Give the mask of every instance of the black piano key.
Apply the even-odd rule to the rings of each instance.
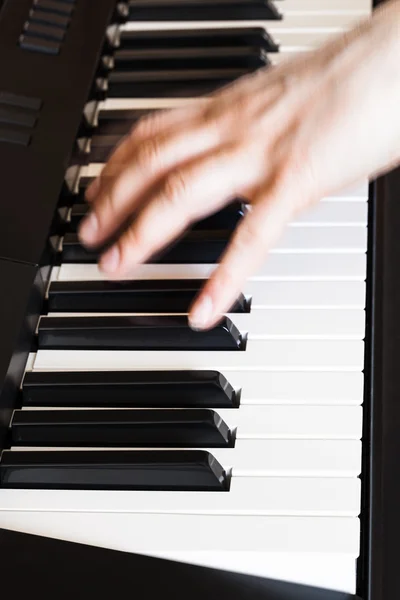
[[[160,491],[227,491],[229,487],[229,480],[223,468],[210,453],[201,450],[129,451],[116,450],[96,451],[3,451],[0,462],[0,488],[27,489],[74,489],[97,490],[137,490]]]
[[[153,70],[198,69],[251,68],[256,69],[265,65],[267,61],[267,55],[261,48],[251,46],[247,47],[229,47],[217,48],[211,47],[199,48],[139,49],[117,50],[114,54],[112,62],[113,68],[116,72],[121,71]]]
[[[241,351],[245,349],[245,340],[230,319],[226,317],[215,327],[207,331],[193,331],[190,327],[186,316],[119,316],[109,317],[92,316],[88,317],[41,317],[38,332],[38,341],[39,349],[90,350],[137,350],[141,351],[152,350],[218,350]]]
[[[279,46],[266,31],[263,27],[238,28],[213,29],[196,29],[136,31],[122,31],[120,35],[120,43],[119,47],[122,49],[159,49],[205,47],[237,47],[256,46],[268,52],[278,52]]]
[[[179,410],[175,409],[157,410],[127,410],[15,410],[11,426],[11,446],[37,447],[104,448],[220,448],[233,446],[233,437],[229,428],[214,410],[206,409]]]
[[[228,84],[245,75],[255,71],[251,68],[227,68],[223,69],[182,69],[159,71],[133,71],[111,72],[108,78],[106,96],[111,98],[122,97],[135,98],[146,97],[194,97],[211,93],[219,88]]]
[[[281,16],[271,0],[130,0],[129,5],[129,19],[135,21],[188,21],[229,20],[279,20]]]
[[[209,264],[217,262],[228,244],[232,231],[222,230],[192,230],[173,245],[169,247],[150,259],[148,263],[169,264],[186,264],[190,263],[205,264]],[[63,244],[61,260],[65,263],[96,263],[101,253],[97,250],[88,249],[80,244],[77,234],[73,233],[66,233],[63,239]]]
[[[236,408],[239,403],[239,396],[223,375],[216,371],[152,371],[123,371],[43,372],[37,371],[25,373],[22,389],[22,403],[23,407],[118,408]]]
[[[129,133],[130,129],[143,117],[155,112],[155,109],[134,109],[132,110],[100,110],[98,117],[98,124],[96,128],[96,136],[118,136],[118,139]]]
[[[193,301],[204,284],[204,280],[141,280],[105,281],[56,281],[51,283],[48,292],[48,301],[47,308],[49,313],[55,312],[102,313],[187,313]],[[241,294],[229,312],[250,312],[250,302]]]
[[[214,214],[201,220],[194,224],[192,228],[196,230],[233,230],[244,215],[246,210],[246,204],[240,201],[235,201]],[[67,226],[67,231],[73,233],[77,232],[81,219],[89,213],[90,207],[88,203],[79,203],[73,205],[71,209],[70,220]],[[103,146],[98,146],[94,145],[91,155],[92,162],[98,162],[94,159],[100,158],[99,154],[97,150],[103,150]],[[98,161],[103,163],[103,160]]]

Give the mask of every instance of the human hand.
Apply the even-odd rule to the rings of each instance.
[[[156,114],[141,121],[119,146],[104,169],[101,176],[89,189],[87,195],[92,204],[92,212],[80,229],[81,240],[88,245],[100,245],[116,232],[133,212],[138,216],[114,245],[101,257],[100,266],[107,275],[120,278],[172,241],[194,222],[216,211],[236,197],[245,197],[251,204],[251,209],[239,225],[219,265],[190,310],[190,323],[197,328],[210,328],[231,306],[242,289],[245,280],[263,261],[268,251],[278,240],[287,222],[324,196],[392,166],[400,157],[400,76],[398,63],[399,49],[399,3],[395,2],[380,11],[374,19],[312,53],[302,55],[275,68],[260,71],[239,81],[209,98],[170,112]]]

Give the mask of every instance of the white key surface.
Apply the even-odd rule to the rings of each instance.
[[[0,490],[0,511],[23,511],[90,512],[107,513],[120,512],[124,513],[226,515],[303,516],[328,516],[355,517],[359,514],[361,486],[358,478],[257,477],[232,477],[229,493],[200,492],[202,493],[185,492],[103,491],[47,490],[45,494],[39,490]]]
[[[278,340],[248,340],[245,351],[161,351],[138,351],[122,350],[112,351],[98,350],[94,351],[76,350],[38,350],[35,362],[35,368],[40,369],[119,369],[193,369],[242,370],[345,370],[358,371],[364,367],[364,345],[362,341],[348,340]]]
[[[290,280],[294,281],[305,280],[351,280],[364,281],[366,277],[366,255],[361,253],[357,254],[274,254],[270,253],[264,264],[250,280]],[[216,268],[216,264],[146,264],[137,266],[132,272],[127,275],[125,279],[207,279]],[[63,281],[104,280],[105,276],[96,265],[76,264],[63,264],[57,273],[58,280]]]

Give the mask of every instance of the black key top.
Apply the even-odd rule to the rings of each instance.
[[[271,0],[147,0],[130,0],[129,5],[129,19],[133,21],[167,21],[200,20],[204,21],[213,20],[253,20],[257,19],[268,20],[279,20],[281,16]]]
[[[105,95],[111,98],[120,97],[136,98],[145,97],[194,97],[211,93],[221,87],[226,85],[247,74],[251,73],[255,69],[239,68],[228,68],[224,69],[202,69],[163,71],[111,72],[108,78],[108,84]]]
[[[121,448],[214,448],[233,447],[233,437],[228,427],[215,411],[207,409],[177,410],[134,410],[42,410],[38,411],[18,410],[14,412],[11,428],[11,445],[16,446],[36,447]]]
[[[0,462],[0,488],[27,489],[143,490],[154,491],[229,491],[229,482],[226,472],[210,453],[203,451],[175,451],[171,450],[157,451],[128,451],[113,450],[103,451],[3,451]]]
[[[147,262],[151,263],[174,264],[209,264],[217,262],[228,244],[232,231],[224,230],[192,230],[172,246],[153,257]],[[88,249],[80,244],[77,234],[71,233],[67,233],[63,238],[62,262],[67,263],[97,263],[99,256],[99,251]]]
[[[260,27],[246,28],[203,29],[197,30],[196,29],[136,31],[122,31],[120,37],[120,49],[159,49],[203,47],[239,47],[254,46],[262,49],[268,52],[278,52],[279,46],[266,31],[264,28]]]
[[[25,373],[22,390],[22,401],[24,407],[127,408],[236,408],[239,403],[239,396],[223,375],[215,371],[200,371],[126,371],[45,372],[35,371]]]
[[[212,47],[198,48],[147,49],[143,50],[130,49],[126,50],[117,50],[114,55],[112,63],[115,71],[159,70],[190,69],[252,68],[257,69],[267,64],[267,55],[261,48],[249,46],[251,47],[232,47],[216,48]]]
[[[137,280],[115,281],[58,281],[52,282],[49,288],[47,309],[49,313],[57,312],[74,313],[187,313],[192,303],[204,284],[204,280]],[[250,302],[241,294],[230,311],[238,313],[250,312]]]
[[[199,221],[193,225],[193,229],[198,230],[219,230],[223,229],[230,230],[234,229],[244,215],[246,210],[246,206],[244,202],[236,201],[225,207],[213,215]],[[71,212],[71,219],[67,227],[67,231],[73,233],[77,232],[78,227],[81,220],[89,211],[90,207],[88,203],[82,203],[72,205]],[[103,162],[103,160],[94,160],[100,158],[96,150],[103,150],[102,146],[94,146],[91,155],[91,162]],[[1,111],[0,116],[1,119]]]
[[[39,349],[100,350],[212,350],[219,350],[240,351],[245,350],[245,340],[230,319],[226,317],[215,327],[207,331],[194,331],[189,327],[187,316],[129,316],[95,317],[42,317],[39,324],[38,335]]]

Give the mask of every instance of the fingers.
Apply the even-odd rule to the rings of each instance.
[[[234,149],[228,147],[216,154],[212,153],[172,171],[165,178],[154,196],[146,204],[136,219],[114,247],[109,250],[101,259],[100,266],[108,275],[122,277],[139,263],[147,260],[150,256],[164,247],[186,229],[191,222],[209,214],[240,193],[242,187],[253,177],[251,165],[243,168],[245,157]]]
[[[213,327],[219,320],[224,313],[228,312],[231,307],[244,288],[245,281],[262,264],[269,249],[274,245],[281,235],[285,225],[291,217],[291,207],[282,193],[276,195],[269,189],[267,193],[263,192],[254,200],[252,208],[238,227],[226,252],[222,259],[220,264],[206,284],[191,308],[189,318],[190,325],[195,329],[207,329]]]
[[[183,128],[175,131],[173,135],[169,133],[144,139],[139,143],[132,144],[129,140],[125,141],[117,151],[115,155],[126,162],[121,165],[117,166],[117,159],[111,162],[103,179],[108,175],[112,178],[108,185],[100,185],[97,189],[97,197],[93,205],[92,212],[82,224],[80,230],[80,235],[83,243],[90,245],[97,245],[102,243],[120,228],[129,216],[138,208],[145,197],[167,172],[183,161],[188,161],[216,147],[221,139],[218,128],[205,125],[199,120],[189,127],[187,132]],[[120,169],[116,172],[112,173],[114,169]]]
[[[110,178],[116,176],[123,167],[135,147],[139,145],[145,140],[152,137],[162,135],[169,129],[178,126],[191,116],[196,114],[201,109],[196,105],[189,106],[174,110],[159,110],[144,117],[133,127],[131,131],[118,145],[110,157],[101,174],[88,188],[86,192],[86,198],[90,203],[99,193],[102,186],[106,185]]]

